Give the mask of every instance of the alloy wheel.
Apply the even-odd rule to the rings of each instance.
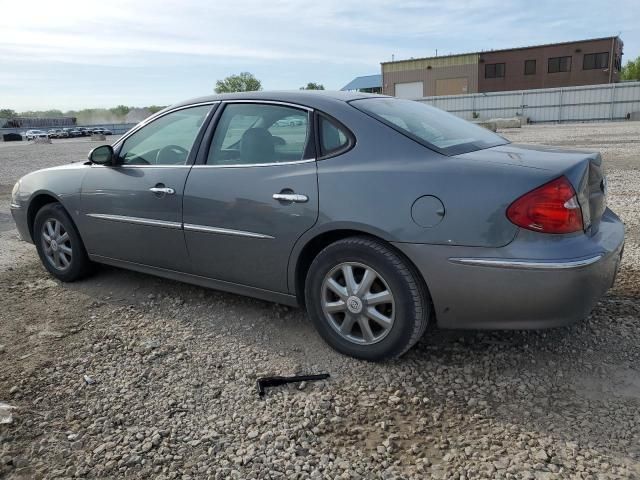
[[[342,337],[350,342],[362,345],[369,345],[379,342],[388,335],[393,326],[395,315],[395,300],[392,292],[384,278],[372,268],[364,264],[355,262],[346,262],[338,265],[329,271],[323,280],[321,296],[321,306],[326,319],[334,330]]]
[[[57,270],[63,271],[68,269],[71,265],[73,252],[70,237],[68,232],[62,223],[58,219],[50,218],[43,223],[41,234],[44,255],[48,262]]]

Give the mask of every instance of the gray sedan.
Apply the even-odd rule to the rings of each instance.
[[[614,280],[623,249],[624,226],[606,204],[606,185],[600,154],[512,144],[496,134],[424,104],[369,94],[301,91],[286,93],[257,92],[204,97],[174,105],[145,120],[113,144],[94,148],[87,161],[29,173],[15,185],[10,206],[21,237],[34,243],[45,268],[61,281],[74,281],[90,272],[94,261],[285,304],[304,306],[319,333],[336,350],[358,358],[377,360],[403,355],[422,335],[430,321],[443,328],[510,329],[553,327],[585,318]]]

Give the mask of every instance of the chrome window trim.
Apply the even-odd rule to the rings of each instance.
[[[286,106],[300,109],[305,110],[308,112],[314,112],[313,108],[303,105],[288,102],[273,100],[269,100],[257,99],[253,100],[249,99],[229,99],[220,101],[224,104],[237,103],[269,104]]]
[[[210,233],[228,235],[262,239],[274,239],[275,237],[269,235],[246,231],[231,229],[192,224],[184,224],[183,226],[185,231],[191,231],[205,233]]]
[[[599,254],[587,258],[562,261],[525,260],[514,259],[514,260],[483,258],[449,258],[450,262],[458,264],[499,268],[506,268],[532,270],[558,270],[579,268],[591,265],[599,261],[603,258],[604,254]]]
[[[312,133],[313,133],[311,127],[313,118],[312,118],[315,111],[313,108],[293,103],[273,100],[261,100],[237,99],[239,100],[230,99],[221,101],[222,105],[242,103],[243,104],[257,104],[276,105],[305,110],[307,113],[307,142]],[[241,164],[219,165],[211,165],[207,164],[197,165],[193,167],[222,168],[262,167],[280,165],[288,165],[302,163],[313,162],[317,161],[317,158],[303,159],[299,160],[253,164]],[[213,143],[213,135],[210,142]],[[223,110],[221,114],[225,114]]]
[[[114,150],[120,147],[123,142],[129,137],[142,128],[152,122],[164,116],[174,112],[194,107],[219,104],[222,101],[219,100],[215,101],[201,102],[188,105],[184,105],[167,110],[168,111],[159,112],[151,116],[139,123],[121,137],[112,145]],[[212,112],[210,111],[207,115],[208,115]]]
[[[131,164],[127,165],[102,165],[92,164],[91,167],[94,168],[109,168],[113,169],[126,168],[190,168],[193,166],[189,164],[169,165],[163,165],[165,164],[157,165],[150,164],[146,165],[135,165]]]
[[[218,165],[210,165],[206,164],[202,165],[193,165],[192,168],[196,168],[200,169],[205,168],[237,168],[260,167],[264,167],[284,165],[302,164],[316,162],[316,158],[310,158],[312,159],[307,159],[291,161],[281,162],[260,163],[250,164],[240,164]]]
[[[165,228],[182,229],[182,223],[169,221],[127,216],[106,214],[88,213],[87,216],[94,218],[111,221],[141,225],[161,227]]]

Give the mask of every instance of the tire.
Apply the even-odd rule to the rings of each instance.
[[[317,331],[332,348],[346,355],[370,361],[378,361],[400,357],[414,345],[425,332],[431,312],[431,301],[423,279],[413,266],[399,254],[382,241],[368,237],[358,236],[344,239],[329,245],[316,256],[308,271],[305,284],[305,300],[308,313]],[[347,276],[354,279],[347,283]]]
[[[50,203],[41,208],[36,215],[34,223],[33,238],[40,258],[45,268],[55,277],[64,282],[73,282],[87,275],[91,270],[92,264],[87,255],[86,250],[79,234],[73,222],[61,204],[57,203]],[[53,240],[53,244],[48,242],[47,237]]]

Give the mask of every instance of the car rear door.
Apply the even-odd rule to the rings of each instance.
[[[92,165],[83,181],[81,201],[82,211],[80,227],[87,250],[93,256],[179,271],[189,271],[189,262],[185,245],[181,219],[184,186],[195,154],[193,146],[197,145],[206,119],[212,108],[211,103],[175,109],[155,119],[125,138],[115,149],[118,162],[112,166]]]
[[[193,167],[186,182],[183,206],[184,233],[194,273],[202,276],[280,293],[288,293],[287,268],[290,253],[296,240],[315,223],[318,215],[318,199],[317,176],[311,123],[312,113],[309,108],[275,102],[231,102],[224,102],[216,114],[215,131],[212,126],[207,138],[211,138],[202,148],[200,164]]]

